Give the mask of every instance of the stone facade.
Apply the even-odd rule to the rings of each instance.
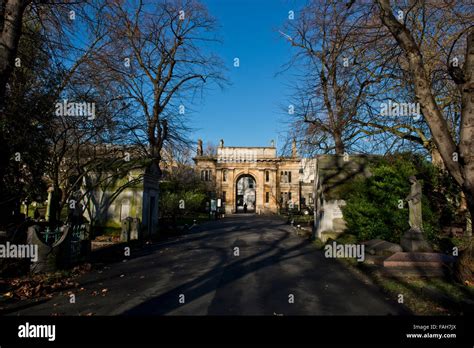
[[[214,190],[213,194],[218,199],[220,198],[226,214],[243,212],[246,206],[248,212],[254,212],[258,214],[266,214],[277,213],[282,209],[299,209],[313,206],[314,163],[310,160],[300,158],[297,153],[295,144],[292,150],[292,155],[288,157],[278,157],[274,145],[266,147],[234,147],[224,146],[222,139],[215,155],[203,155],[201,140],[198,145],[197,155],[194,159],[196,171],[203,181],[210,181]]]

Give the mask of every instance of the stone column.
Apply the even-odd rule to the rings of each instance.
[[[277,168],[271,171],[270,182],[272,193],[273,198],[271,207],[270,207],[274,213],[278,213],[279,199],[280,199],[279,195],[280,193],[278,187],[278,166]]]
[[[230,167],[227,172],[228,188],[229,188],[226,194],[226,214],[230,214],[234,213],[235,207],[235,181],[234,183],[235,175],[235,168],[230,169]]]
[[[53,187],[49,187],[47,191],[48,193],[48,199],[46,211],[45,216],[45,220],[48,221],[50,220],[51,206],[52,199],[52,195],[54,190]]]
[[[264,181],[264,170],[260,169],[259,168],[255,175],[256,183],[256,212],[257,214],[265,212],[264,211],[264,202],[265,198]]]

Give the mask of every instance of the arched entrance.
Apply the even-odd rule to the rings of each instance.
[[[236,182],[236,209],[236,213],[242,213],[246,212],[251,213],[255,212],[256,206],[256,182],[252,175],[247,174],[239,176]]]

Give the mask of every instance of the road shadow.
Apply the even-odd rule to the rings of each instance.
[[[315,264],[327,264],[339,272],[343,272],[345,268],[334,260],[329,260],[323,257],[322,253],[313,246],[310,241],[295,236],[296,232],[282,221],[273,221],[271,228],[277,237],[273,240],[260,245],[262,250],[247,256],[241,256],[235,260],[229,261],[232,257],[230,251],[225,259],[209,271],[191,280],[177,286],[122,313],[126,315],[166,315],[182,306],[178,300],[180,294],[185,294],[187,305],[242,278],[265,268],[273,266],[289,260],[311,254],[309,257],[313,257]],[[212,233],[225,234],[243,233],[242,231],[268,228],[268,220],[256,218],[237,228],[231,227],[229,231],[222,232],[223,226],[211,225],[207,235],[191,239],[201,243],[197,248],[209,247],[205,244],[216,236]],[[380,291],[363,283],[348,271],[345,283],[340,287],[332,289],[325,294],[325,299],[332,296],[336,299],[344,298],[347,286],[364,287],[371,295],[381,297]],[[389,305],[396,314],[408,314],[407,310],[400,305],[396,306],[391,303]],[[298,238],[291,247],[281,247],[289,238]],[[236,222],[231,219],[223,223],[230,226]],[[331,306],[337,306],[334,299]]]

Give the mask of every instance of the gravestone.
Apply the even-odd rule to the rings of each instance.
[[[134,218],[131,220],[130,227],[130,240],[139,240],[141,236],[141,223],[139,218]]]
[[[35,262],[32,261],[30,265],[30,270],[32,273],[36,273],[51,272],[56,271],[57,267],[56,262],[56,253],[53,249],[53,247],[48,245],[41,240],[38,235],[40,232],[40,226],[36,225],[28,227],[27,236],[27,244],[37,246],[37,261]]]
[[[59,268],[69,268],[83,261],[87,260],[90,255],[91,247],[91,242],[89,236],[89,223],[82,224],[66,225],[61,227],[62,234],[60,240],[54,243],[53,247],[57,254],[56,263]]]
[[[80,225],[71,226],[67,225],[62,228],[63,234],[58,242],[52,247],[56,247],[58,250],[56,262],[60,268],[66,268],[71,266],[79,262],[81,253]]]
[[[366,247],[367,252],[372,255],[390,255],[402,251],[402,249],[400,245],[382,240],[380,239],[373,239],[363,243]]]
[[[340,199],[336,200],[324,201],[322,207],[322,215],[320,223],[318,232],[322,241],[325,242],[330,238],[335,239],[346,230],[346,223],[343,218],[343,214],[341,208],[343,206],[346,204],[344,200]]]
[[[128,242],[130,241],[131,227],[132,218],[128,217],[121,221],[121,236],[120,241],[123,242]]]
[[[91,248],[91,242],[89,234],[90,232],[90,226],[88,223],[84,223],[67,227],[72,230],[69,237],[70,243],[70,253],[66,262],[67,265],[72,265],[84,260],[87,259],[90,254]],[[68,246],[68,243],[64,244]]]
[[[39,237],[41,228],[37,225],[29,226],[27,233],[27,243],[38,246],[38,258],[37,262],[31,262],[30,271],[34,273],[52,272],[58,269],[70,268],[78,263],[87,259],[90,253],[89,224],[80,224],[72,226],[66,225],[57,228],[54,233],[58,232],[60,237],[57,241],[55,238],[51,246],[46,243]]]
[[[404,251],[411,252],[427,252],[432,251],[432,249],[424,237],[422,231],[422,190],[421,185],[417,180],[415,176],[410,177],[411,188],[410,193],[406,199],[409,205],[409,221],[410,229],[402,236],[400,245],[401,245]]]

